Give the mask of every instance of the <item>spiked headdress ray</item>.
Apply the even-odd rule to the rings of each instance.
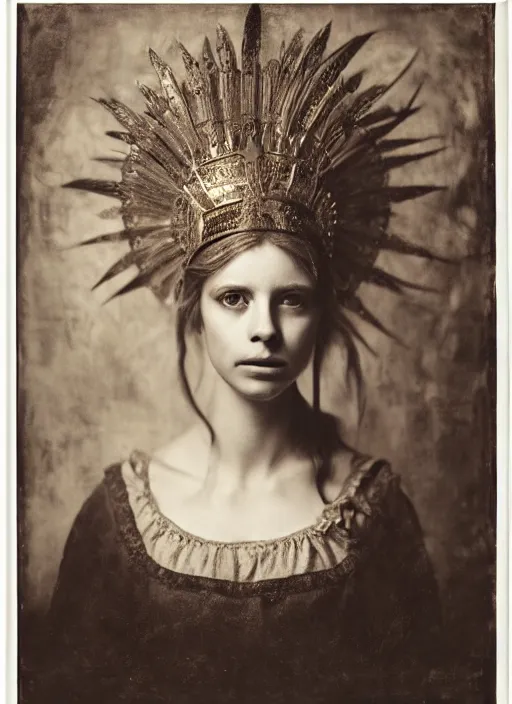
[[[131,249],[102,276],[96,287],[135,265],[139,274],[114,295],[120,295],[147,285],[168,301],[192,256],[211,242],[246,231],[275,231],[313,240],[328,260],[346,339],[358,336],[357,330],[343,313],[348,310],[382,331],[387,332],[357,296],[358,286],[364,281],[397,293],[414,286],[375,266],[379,250],[436,259],[430,252],[388,231],[392,205],[440,190],[437,185],[389,186],[390,171],[440,150],[406,151],[429,139],[393,139],[392,131],[417,112],[417,90],[402,109],[374,106],[403,74],[388,84],[378,84],[361,91],[362,73],[350,74],[347,69],[352,59],[372,37],[372,32],[355,37],[323,59],[330,32],[330,23],[322,29],[304,47],[303,30],[297,32],[278,57],[260,66],[261,18],[259,6],[250,6],[245,23],[239,67],[231,37],[221,25],[217,28],[216,57],[207,38],[198,61],[180,44],[187,78],[180,86],[170,67],[152,50],[148,53],[161,85],[159,91],[139,84],[148,107],[141,115],[114,99],[98,101],[116,117],[124,131],[106,133],[130,146],[129,154],[121,162],[121,181],[81,179],[65,185],[120,199],[123,230],[90,239],[80,244],[127,241]]]

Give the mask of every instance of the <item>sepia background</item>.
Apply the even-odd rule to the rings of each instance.
[[[101,305],[110,292],[90,289],[121,252],[123,245],[69,248],[90,236],[119,229],[120,220],[105,218],[116,202],[105,197],[62,189],[62,184],[81,177],[118,178],[114,169],[93,159],[127,151],[104,131],[119,128],[113,117],[90,98],[113,97],[141,110],[144,104],[134,81],[158,86],[147,55],[150,46],[184,76],[176,40],[198,57],[206,33],[215,47],[215,25],[220,21],[234,38],[240,38],[247,5],[29,5],[19,9],[18,120],[18,170],[19,510],[21,595],[27,638],[49,602],[67,533],[83,501],[99,481],[106,466],[123,458],[134,448],[151,451],[182,430],[192,417],[179,389],[172,312],[163,308],[148,290]],[[495,481],[494,472],[494,152],[492,6],[338,5],[263,5],[263,61],[270,59],[301,25],[308,37],[332,19],[331,50],[354,34],[379,29],[347,73],[366,67],[369,81],[389,80],[420,49],[415,65],[386,99],[396,106],[403,106],[421,82],[421,110],[395,136],[443,135],[446,151],[393,174],[394,183],[436,183],[447,190],[396,208],[391,230],[442,255],[459,259],[457,264],[428,263],[407,256],[382,257],[382,268],[439,290],[403,298],[367,287],[361,294],[367,304],[405,343],[401,346],[370,329],[361,328],[379,356],[361,352],[366,381],[366,407],[359,428],[353,391],[344,384],[344,350],[334,349],[324,368],[322,406],[338,416],[347,438],[365,452],[389,458],[417,509],[437,575],[455,646],[468,658],[492,657]],[[307,375],[301,383],[307,396],[310,382]]]

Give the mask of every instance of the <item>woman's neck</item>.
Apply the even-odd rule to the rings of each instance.
[[[258,402],[245,399],[222,382],[212,395],[205,412],[214,432],[214,440],[210,450],[209,465],[205,483],[211,487],[220,483],[228,490],[244,489],[250,485],[273,478],[284,457],[297,452],[296,422],[299,416],[303,416],[306,411],[307,404],[295,385],[291,387],[277,398],[270,401]]]

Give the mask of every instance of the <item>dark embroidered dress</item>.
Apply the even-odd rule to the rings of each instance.
[[[160,514],[150,491],[146,465],[135,460],[107,468],[103,481],[84,504],[68,538],[49,615],[48,655],[39,684],[38,703],[103,704],[232,702],[237,704],[300,702],[425,702],[424,693],[439,634],[439,606],[437,589],[416,514],[386,462],[357,462],[338,499],[327,505],[316,525],[275,541],[221,544],[194,537]]]

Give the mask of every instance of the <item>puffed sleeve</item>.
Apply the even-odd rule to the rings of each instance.
[[[47,617],[42,646],[44,654],[40,661],[36,688],[37,696],[34,700],[38,704],[54,704],[58,702],[86,704],[90,702],[109,701],[112,674],[122,671],[125,665],[127,641],[130,627],[128,595],[126,589],[127,580],[124,562],[106,488],[102,482],[84,504],[73,525],[65,546],[55,589]]]

